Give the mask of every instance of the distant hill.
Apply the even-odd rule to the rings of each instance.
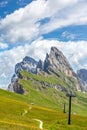
[[[87,91],[87,70],[85,69],[81,69],[77,71],[77,74],[81,83],[83,87],[83,90],[86,91]]]
[[[57,47],[52,47],[50,51],[50,54],[46,54],[46,57],[44,61],[40,60],[38,62],[32,58],[27,56],[23,59],[23,61],[15,65],[15,73],[12,78],[11,80],[11,84],[8,87],[8,88],[10,91],[14,91],[18,93],[22,94],[26,92],[25,87],[21,84],[20,83],[20,79],[27,79],[25,80],[31,82],[32,86],[37,89],[48,88],[55,88],[67,93],[67,92],[74,91],[81,91],[82,89],[81,83],[80,83],[78,78],[76,74],[73,70],[68,61],[61,51],[56,48]],[[25,75],[25,73],[28,73],[26,72],[31,73],[27,78]]]

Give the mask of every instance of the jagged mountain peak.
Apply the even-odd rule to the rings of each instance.
[[[33,64],[37,64],[37,61],[31,57],[30,56],[26,56],[23,58],[23,62]]]
[[[44,62],[44,70],[47,71],[48,71],[48,70],[57,72],[58,71],[65,73],[66,75],[70,75],[71,76],[76,77],[76,74],[74,72],[67,59],[61,51],[55,47],[51,47],[50,53],[48,54],[47,52],[46,57],[46,58]]]
[[[51,47],[50,53],[54,52],[54,53],[58,52],[56,53],[62,54],[62,53],[59,49],[55,47]]]
[[[67,59],[64,55],[63,52],[62,52],[58,49],[55,47],[51,47],[50,56],[51,57],[56,59],[57,61],[57,63],[58,61],[61,66],[63,65],[67,67],[68,68],[72,69]]]
[[[23,57],[23,61],[15,65],[15,75],[13,76],[11,81],[12,81],[11,83],[13,84],[9,85],[9,88],[13,86],[14,90],[14,91],[18,92],[17,91],[23,92],[22,87],[18,82],[21,77],[22,79],[20,72],[23,70],[36,74],[41,74],[43,70],[44,74],[48,75],[49,78],[49,74],[57,76],[58,78],[62,78],[60,79],[64,81],[62,82],[69,82],[68,76],[69,77],[73,78],[73,81],[70,81],[72,85],[73,84],[75,85],[77,90],[80,90],[80,83],[79,85],[77,77],[69,63],[67,59],[60,50],[59,50],[55,47],[51,47],[50,53],[48,54],[47,52],[46,57],[44,61],[40,60],[38,62],[32,58],[27,56],[24,59]],[[47,83],[44,83],[45,86],[47,84],[47,86],[54,86],[55,85],[51,85]],[[62,87],[64,91],[64,87],[60,85],[57,85],[59,89],[60,88]],[[76,85],[72,82],[75,80],[77,81],[75,81]]]
[[[59,49],[55,47],[51,47],[50,54],[51,56],[52,54],[55,58],[59,57],[63,58],[67,59],[66,58],[63,53],[63,52],[59,50]]]
[[[23,57],[23,61],[19,63],[18,62],[15,66],[15,72],[18,76],[19,74],[19,72],[23,70],[30,71],[28,72],[36,73],[36,67],[38,63],[37,61],[32,58],[28,56],[27,55],[24,59]]]

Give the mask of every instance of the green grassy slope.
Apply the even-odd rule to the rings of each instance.
[[[73,113],[72,117],[71,124],[70,126],[67,125],[68,113],[64,114],[62,111],[62,107],[60,112],[60,110],[55,110],[53,105],[53,109],[52,109],[45,107],[40,106],[41,102],[40,104],[37,102],[35,104],[31,104],[31,101],[27,100],[26,99],[25,95],[20,95],[13,93],[2,90],[0,90],[0,130],[39,130],[39,123],[33,119],[38,119],[43,121],[43,128],[47,130],[81,130],[86,130],[87,128],[87,116],[80,116],[80,113],[79,113],[75,115]],[[57,105],[58,109],[62,106],[62,104],[59,104]],[[82,96],[81,97],[81,93],[79,97],[80,98],[86,98]],[[72,107],[74,107],[75,109],[74,102]],[[53,104],[49,105],[52,107]],[[86,110],[85,113],[83,114],[86,114]],[[45,100],[44,98],[43,100]],[[45,103],[47,103],[46,101]],[[38,103],[39,105],[37,105]]]
[[[73,77],[69,77],[64,74],[65,73],[59,72],[58,73],[59,77],[52,73],[50,75],[43,72],[42,72],[39,74],[38,75],[30,73],[26,71],[22,71],[21,74],[23,77],[23,79],[30,79],[27,81],[31,81],[32,78],[34,83],[35,82],[35,83],[34,85],[33,83],[33,88],[35,85],[37,86],[36,87],[40,87],[40,85],[39,84],[37,85],[35,84],[38,83],[38,82],[43,83],[44,82],[50,85],[54,85],[53,86],[57,84],[59,84],[59,85],[64,87],[65,88],[73,90],[75,89],[77,83],[75,79]],[[42,88],[44,85],[41,86],[41,87]]]
[[[24,94],[24,96],[2,90],[0,90],[0,130],[39,130],[39,123],[33,119],[38,119],[43,121],[43,125],[44,129],[49,130],[82,130],[86,130],[87,128],[87,117],[82,116],[78,115],[81,113],[74,115],[72,115],[72,119],[71,126],[69,126],[67,125],[68,113],[64,114],[61,107],[61,111],[57,110],[52,109],[35,104],[30,104],[32,103],[27,100],[26,99]],[[78,97],[80,98],[84,98],[86,97],[80,96]],[[62,106],[61,104],[59,107],[59,103],[57,106],[58,108]]]
[[[62,111],[63,109],[63,104],[66,103],[66,111],[68,111],[68,97],[66,97],[66,93],[62,92],[59,90],[52,87],[46,86],[44,84],[50,83],[54,85],[59,84],[62,86],[62,85],[66,87],[67,87],[68,84],[69,86],[69,82],[65,82],[60,78],[53,75],[48,76],[40,75],[35,75],[24,71],[20,74],[22,74],[23,78],[19,81],[22,85],[26,92],[25,91],[25,96],[28,101],[30,102],[34,102],[34,103],[39,105],[42,106],[52,108],[52,109],[56,109]],[[80,115],[87,115],[87,110],[86,112],[87,104],[87,95],[83,93],[77,92],[75,91],[76,95],[76,98],[73,98],[72,102],[73,106],[72,110],[74,114],[75,113],[76,113]],[[72,88],[73,87],[72,85],[74,84],[71,84]]]
[[[55,77],[54,79],[52,75],[48,76],[50,77],[46,77],[43,75],[34,75],[30,73],[22,72],[22,74],[23,78],[18,82],[23,86],[25,90],[25,94],[23,95],[18,94],[9,92],[4,90],[0,90],[0,130],[39,130],[39,122],[33,119],[37,119],[43,121],[43,129],[46,130],[87,130],[87,94],[81,93],[76,92],[77,97],[72,99],[72,115],[71,126],[67,125],[68,115],[68,98],[65,93],[60,91],[60,90],[47,86],[48,82],[50,84],[54,84],[54,85],[58,83],[67,87],[67,85],[71,84],[72,88],[73,87],[71,83],[67,82],[68,83],[64,83],[60,78]],[[66,113],[63,113],[63,108],[64,102],[66,105]],[[42,84],[46,83],[46,86]]]

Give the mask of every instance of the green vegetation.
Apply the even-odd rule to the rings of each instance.
[[[59,77],[52,75],[49,76],[44,74],[45,75],[35,75],[24,71],[21,73],[23,77],[19,82],[23,86],[25,90],[25,94],[23,95],[18,94],[10,92],[4,90],[0,90],[0,130],[40,130],[39,126],[39,122],[33,119],[36,119],[41,120],[43,123],[43,130],[87,130],[87,95],[86,93],[76,92],[75,92],[77,97],[72,99],[72,114],[71,125],[69,125],[67,124],[68,116],[68,97],[66,97],[66,94],[55,88],[52,88],[51,85],[56,85],[57,83],[66,87],[67,87],[67,84],[72,86],[73,87],[71,82],[64,83],[64,81]],[[63,113],[63,108],[65,102],[66,106],[66,113]],[[50,87],[48,85],[49,83]]]
[[[23,77],[23,79],[29,79],[31,82],[33,78],[33,80],[36,84],[37,82],[37,81],[41,83],[45,82],[46,83],[50,85],[54,85],[59,84],[59,85],[65,87],[63,88],[71,89],[71,90],[75,89],[76,80],[75,79],[71,77],[67,77],[64,73],[60,72],[58,72],[59,77],[52,73],[49,75],[48,76],[45,72],[43,75],[43,72],[38,75],[30,73],[26,71],[22,71],[21,74]],[[35,84],[31,85],[34,86],[34,85]],[[41,87],[42,89],[42,86]]]
[[[34,97],[31,99],[32,100],[34,100],[34,101],[35,102],[30,102],[28,98],[28,101],[26,95],[20,95],[2,90],[0,90],[0,130],[39,130],[39,123],[34,120],[35,119],[39,119],[43,121],[43,128],[47,130],[82,130],[86,130],[87,128],[87,115],[86,110],[87,106],[83,106],[83,112],[81,107],[81,111],[79,110],[77,109],[77,107],[78,105],[82,107],[81,103],[84,104],[86,104],[86,98],[87,100],[86,96],[87,97],[84,93],[84,97],[82,94],[78,94],[79,100],[75,99],[73,99],[73,102],[72,109],[75,109],[76,107],[76,112],[78,110],[78,112],[77,114],[74,112],[73,116],[72,114],[72,118],[71,125],[69,126],[67,125],[68,113],[64,114],[63,111],[63,104],[57,102],[56,105],[51,103],[50,100],[47,101],[43,98],[44,101],[43,102],[47,103],[49,102],[51,108],[52,106],[53,108],[54,109],[50,109],[48,104],[48,108],[46,107],[42,107],[43,105],[41,107],[41,101],[40,103],[36,101],[37,99],[35,98],[39,95],[36,95],[36,97],[32,96]],[[67,98],[62,97],[60,98],[63,98],[62,102],[63,103],[63,101],[66,101],[67,103],[66,105],[68,106]],[[82,115],[82,111],[85,115],[86,116],[81,116],[80,113],[80,111]],[[33,94],[32,95],[36,94],[35,93],[35,92],[31,90]],[[53,90],[50,90],[49,93],[50,95]],[[57,106],[59,108],[60,106],[60,110],[58,110],[57,111]],[[84,101],[80,100],[82,98],[83,100],[83,98],[85,99]],[[77,101],[81,102],[77,104],[76,103]],[[54,106],[56,106],[56,111],[54,107]],[[66,110],[67,112],[68,110],[68,108]],[[59,93],[60,95],[62,94],[60,93]],[[27,113],[24,112],[27,111]],[[34,98],[36,100],[33,99]],[[46,105],[45,103],[44,105]],[[38,104],[40,105],[37,105]]]

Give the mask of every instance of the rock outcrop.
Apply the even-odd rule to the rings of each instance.
[[[49,55],[48,53],[46,56],[46,58],[44,62],[44,71],[48,72],[49,70],[53,72],[58,72],[56,71],[60,72],[59,71],[66,74],[68,76],[76,77],[76,75],[70,65],[68,61],[61,51],[56,48],[57,47],[52,47]]]
[[[20,73],[23,69],[24,70],[28,72],[35,73],[36,73],[36,70],[38,62],[32,58],[27,56],[23,59],[23,61],[15,65],[15,73],[12,77],[11,82],[8,87],[8,90],[11,91],[15,91],[15,92],[23,94],[24,92],[23,88],[18,82],[19,78],[23,78],[22,77]]]
[[[15,73],[18,75],[20,71],[24,70],[34,73],[36,73],[36,69],[38,62],[33,59],[33,58],[26,56],[23,60],[23,61],[17,64],[16,63],[15,69]]]
[[[85,69],[81,69],[77,71],[77,74],[81,83],[83,87],[83,90],[86,91],[87,91],[87,70]]]

